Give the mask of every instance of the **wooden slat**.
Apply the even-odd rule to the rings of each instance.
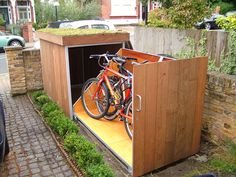
[[[57,45],[43,40],[40,40],[41,44],[41,57],[43,78],[44,88],[48,95],[61,106],[68,116],[70,115],[69,101],[68,90],[67,78],[66,63],[65,48],[62,46]]]
[[[87,45],[97,43],[95,44],[100,44],[117,43],[122,42],[129,41],[129,33],[123,32],[110,33],[98,34],[85,35],[77,36],[76,35],[72,36],[65,36],[55,35],[43,32],[37,32],[38,37],[43,40],[59,45],[68,46],[72,46],[77,45],[75,46],[82,45]]]
[[[181,60],[165,62],[145,64],[145,65],[134,66],[134,128],[133,151],[133,175],[136,177],[181,159],[189,156],[195,153],[199,150],[201,127],[202,108],[203,106],[204,89],[207,67],[207,58],[202,57],[188,60]],[[136,95],[140,95],[142,98],[142,112],[137,112],[136,110],[139,106],[139,101]]]

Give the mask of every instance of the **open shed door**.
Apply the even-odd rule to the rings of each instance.
[[[134,66],[134,104],[133,108],[134,116],[133,154],[133,176],[139,176],[166,165],[189,156],[198,152],[200,144],[201,125],[202,111],[203,107],[205,82],[207,71],[207,58],[205,57],[199,58],[153,63],[136,66]]]

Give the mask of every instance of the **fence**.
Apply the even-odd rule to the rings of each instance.
[[[155,54],[169,54],[173,55],[179,52],[184,48],[187,47],[186,41],[186,37],[190,37],[194,38],[197,43],[200,40],[202,31],[200,30],[189,29],[189,30],[170,29],[156,28],[136,27],[134,30],[134,49],[144,52]],[[216,67],[220,65],[221,56],[226,54],[228,45],[227,46],[228,40],[228,33],[221,31],[208,31],[206,35],[207,39],[207,49],[209,57],[215,60]]]

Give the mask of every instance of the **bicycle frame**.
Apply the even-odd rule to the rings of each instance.
[[[93,100],[94,98],[100,89],[102,82],[105,82],[110,92],[111,96],[114,96],[115,93],[113,88],[112,87],[112,86],[108,77],[108,74],[109,72],[120,78],[122,78],[126,80],[130,78],[108,67],[105,67],[105,68],[101,76],[99,81],[95,92],[92,98]],[[123,117],[130,119],[132,119],[132,116],[128,116],[124,114],[124,106],[122,106],[122,110],[121,108],[119,114]],[[130,97],[131,91],[131,89],[128,89],[125,94],[124,100],[126,100]],[[117,100],[115,98],[115,104],[119,104]]]

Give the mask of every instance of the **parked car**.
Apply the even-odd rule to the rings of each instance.
[[[2,48],[6,46],[20,46],[24,47],[25,46],[25,42],[24,38],[23,38],[20,36],[8,34],[4,33],[0,31],[0,48]]]
[[[216,23],[216,19],[222,17],[224,17],[224,15],[218,14],[214,14],[209,18],[204,18],[204,20],[195,24],[195,27],[198,29],[205,29],[209,30],[214,29],[220,29],[220,28]]]
[[[68,28],[79,29],[77,28],[86,29],[103,29],[112,30],[116,30],[115,26],[111,23],[107,21],[101,20],[81,20],[79,21],[69,22],[60,24],[59,28]]]
[[[57,21],[48,23],[47,28],[59,28],[60,25],[64,23],[73,22],[69,20],[63,20],[61,21]]]
[[[226,13],[225,16],[227,17],[233,15],[235,15],[236,13],[236,11],[230,11]]]
[[[3,105],[1,101],[0,102],[0,163],[3,162],[5,155],[7,155],[9,152],[9,147],[7,139],[6,131],[5,126],[5,118],[3,109]]]

